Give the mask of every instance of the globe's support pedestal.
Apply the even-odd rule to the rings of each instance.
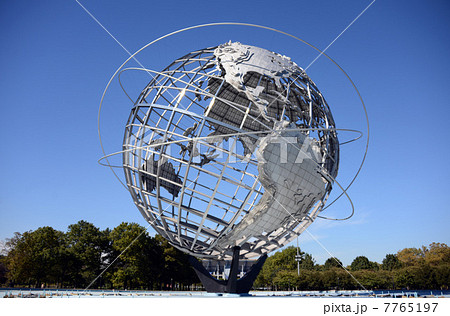
[[[210,275],[210,274],[202,264],[202,263],[192,256],[189,256],[189,260],[206,291],[210,293],[230,293],[243,294],[249,292],[265,261],[267,259],[267,255],[265,254],[258,259],[258,260],[242,278],[238,280],[237,277],[239,269],[239,257],[240,247],[233,247],[233,256],[231,264],[230,273],[228,280],[218,280]]]

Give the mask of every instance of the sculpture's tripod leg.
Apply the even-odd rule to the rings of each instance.
[[[197,259],[192,256],[189,257],[189,260],[201,282],[205,288],[207,292],[218,293],[248,293],[250,290],[264,263],[267,257],[266,253],[258,259],[258,260],[244,276],[238,280],[237,278],[239,267],[239,257],[240,247],[233,247],[233,258],[231,264],[230,274],[227,281],[218,280],[211,276],[202,264]]]

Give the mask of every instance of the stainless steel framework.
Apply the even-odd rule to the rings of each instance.
[[[284,72],[256,71],[258,65],[266,69],[271,61],[287,62],[285,57],[257,48],[234,43],[229,43],[192,52],[176,60],[161,72],[151,71],[156,75],[143,90],[132,108],[125,130],[123,142],[123,167],[128,188],[138,209],[157,232],[169,240],[172,245],[194,256],[219,259],[230,258],[233,247],[240,246],[242,258],[250,258],[270,252],[288,243],[304,231],[320,213],[331,190],[338,171],[339,147],[335,124],[328,105],[317,87],[301,68],[290,62],[291,68],[281,67]],[[237,83],[229,79],[231,68],[224,62],[224,53],[233,49],[244,57],[232,66],[243,68]]]

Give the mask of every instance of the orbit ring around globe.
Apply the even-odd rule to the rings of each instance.
[[[198,257],[221,259],[230,258],[233,247],[240,247],[242,258],[250,258],[271,252],[290,242],[307,228],[323,210],[345,194],[352,207],[351,215],[341,220],[350,218],[355,210],[347,191],[358,175],[366,158],[369,140],[369,126],[367,112],[360,93],[348,75],[333,59],[310,44],[290,34],[271,28],[252,24],[223,22],[199,25],[179,30],[163,36],[146,45],[128,58],[111,77],[103,93],[99,108],[98,129],[101,146],[104,156],[98,161],[103,165],[109,166],[116,177],[128,190],[141,213],[154,229],[180,250]],[[308,45],[333,62],[348,79],[358,95],[364,110],[367,126],[367,138],[364,155],[355,176],[345,188],[336,179],[339,162],[339,146],[359,139],[363,136],[360,131],[336,128],[330,109],[321,93],[305,72],[287,57],[259,48],[235,42],[198,50],[179,58],[161,72],[148,69],[124,66],[139,52],[157,42],[172,35],[193,29],[224,25],[234,25],[261,28],[288,36]],[[127,97],[134,103],[126,126],[122,151],[107,155],[104,150],[100,129],[100,116],[104,98],[111,83],[117,75]],[[135,102],[125,91],[120,80],[121,73],[130,70],[148,72],[152,78]],[[122,154],[126,185],[119,178],[107,158]],[[348,141],[338,142],[337,131],[356,132],[358,136]],[[342,190],[341,195],[325,206],[334,183]]]

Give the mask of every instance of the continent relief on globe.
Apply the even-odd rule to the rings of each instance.
[[[178,63],[193,64],[197,60],[208,60],[196,68],[181,68],[187,73],[197,73],[191,79],[195,86],[194,98],[188,99],[201,105],[201,112],[192,113],[171,104],[158,110],[170,109],[182,115],[178,122],[193,122],[182,130],[183,141],[175,143],[179,150],[176,160],[165,153],[164,143],[171,140],[170,134],[155,131],[164,114],[158,114],[156,126],[148,129],[153,136],[150,140],[137,139],[134,143],[146,142],[151,146],[139,168],[139,175],[145,191],[137,190],[133,198],[143,214],[156,230],[171,241],[173,245],[191,254],[223,258],[235,246],[241,246],[245,258],[275,250],[291,241],[309,225],[317,215],[310,216],[312,209],[320,211],[330,191],[338,170],[339,148],[334,121],[328,106],[316,86],[303,70],[287,57],[264,49],[235,42],[229,42],[211,49],[204,49],[206,57],[202,59],[196,51],[173,62],[174,69],[181,69]],[[187,179],[195,185],[202,180],[202,170],[208,175],[207,167],[215,163],[223,167],[222,175],[217,175],[217,185],[226,175],[226,168],[216,148],[233,137],[242,145],[243,152],[238,155],[242,165],[256,159],[254,175],[264,189],[258,200],[247,210],[243,211],[245,204],[240,205],[240,211],[229,221],[225,222],[228,210],[223,210],[223,217],[213,217],[214,203],[210,202],[205,210],[188,207],[183,204],[187,191],[191,201],[197,198],[194,189],[183,187]],[[165,213],[159,200],[156,207],[151,205],[142,198],[150,193],[158,199],[160,195],[152,193],[158,190],[158,184],[180,202],[172,203],[172,214]],[[137,103],[147,110],[147,117],[153,113],[152,107],[158,108],[158,98],[154,97],[154,104],[144,99],[150,92],[159,89],[149,84]],[[180,168],[194,165],[199,174],[195,180],[184,178]],[[136,169],[130,168],[127,183],[134,188],[138,187],[133,173]],[[204,219],[200,222],[188,222],[189,211]],[[137,129],[144,121],[144,117],[132,120],[130,126]],[[148,217],[147,208],[159,209],[159,217]],[[179,103],[186,97],[183,89],[172,99]],[[205,218],[224,226],[219,230],[211,225],[207,227]],[[211,201],[215,201],[219,188],[209,190]],[[128,160],[132,161],[143,154],[136,151],[129,154]],[[198,149],[198,144],[203,141],[209,146],[206,152]],[[130,130],[127,138],[139,137]],[[199,233],[209,236],[200,240]],[[167,67],[166,73],[175,72]],[[207,125],[212,132],[205,132]],[[178,203],[179,211],[173,208]],[[238,187],[248,185],[241,182]],[[124,166],[130,163],[124,160]]]
[[[252,143],[249,137],[240,137],[247,154],[254,153],[258,160],[258,178],[263,186],[265,191],[260,200],[249,213],[227,234],[219,239],[217,243],[218,247],[226,248],[230,245],[241,245],[251,237],[263,238],[272,232],[285,229],[284,225],[293,220],[301,220],[308,212],[315,202],[319,201],[325,194],[325,186],[328,182],[320,172],[319,164],[322,160],[321,152],[316,140],[299,131],[288,131],[297,127],[286,120],[279,121],[268,112],[268,106],[275,101],[289,107],[288,100],[280,93],[276,95],[264,93],[265,88],[261,85],[254,87],[246,86],[244,79],[249,72],[254,72],[273,79],[278,89],[283,89],[279,79],[294,76],[299,73],[305,72],[287,57],[256,47],[234,43],[227,43],[218,47],[215,51],[217,65],[224,73],[225,82],[231,85],[239,92],[244,92],[248,99],[256,105],[263,120],[273,123],[272,132]],[[221,111],[220,107],[229,107],[224,102],[216,102],[206,115],[219,119],[224,119],[214,114]],[[244,124],[244,130],[262,130],[262,126],[252,126],[255,122]],[[212,134],[218,134],[230,132],[225,130],[217,131]],[[231,125],[238,125],[231,119],[227,119]],[[216,93],[213,87],[211,93]],[[219,130],[225,128],[217,126]]]

